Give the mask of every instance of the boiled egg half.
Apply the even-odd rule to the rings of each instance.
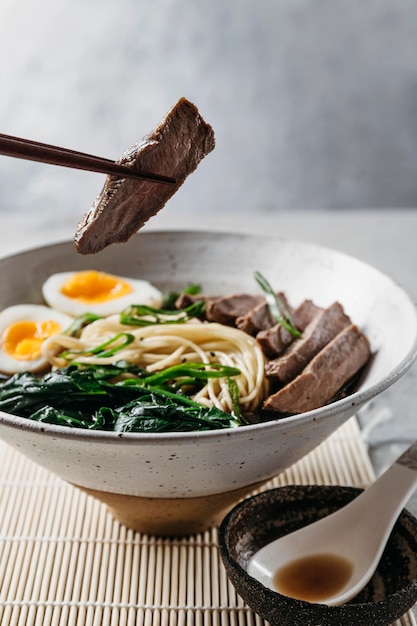
[[[136,304],[149,305],[157,308],[161,306],[163,297],[161,292],[150,283],[144,280],[121,277],[104,272],[92,270],[75,272],[64,272],[51,275],[44,283],[42,290],[45,301],[52,307],[75,317],[87,313],[92,313],[105,316],[120,312],[129,305]]]
[[[44,369],[48,366],[47,360],[42,357],[41,350],[43,342],[52,335],[63,332],[72,323],[73,318],[43,305],[32,305],[22,304],[9,307],[0,312],[0,371],[7,374],[12,374],[26,371],[35,372]]]

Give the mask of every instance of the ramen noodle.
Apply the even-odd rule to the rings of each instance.
[[[264,373],[265,357],[255,338],[236,328],[216,323],[210,323],[194,320],[184,323],[175,323],[135,327],[124,325],[119,322],[119,315],[114,315],[93,322],[84,328],[78,339],[64,334],[55,335],[43,343],[43,355],[55,369],[70,365],[72,361],[88,365],[111,364],[115,361],[114,355],[106,357],[95,356],[92,352],[96,347],[120,333],[128,333],[134,337],[131,343],[117,352],[117,359],[141,366],[151,373],[179,364],[188,362],[217,363],[240,369],[240,374],[234,377],[239,393],[239,403],[243,412],[251,412],[258,409],[267,393],[268,383]],[[211,378],[192,398],[205,406],[214,406],[227,412],[232,412],[232,401],[226,378]]]

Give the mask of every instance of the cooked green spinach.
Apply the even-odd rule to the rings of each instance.
[[[79,428],[109,430],[121,432],[137,432],[198,431],[240,426],[245,421],[238,415],[232,415],[214,407],[209,408],[192,400],[186,392],[190,387],[194,390],[210,377],[223,377],[228,380],[240,373],[238,369],[217,364],[186,363],[152,374],[136,366],[121,361],[110,366],[69,366],[38,377],[28,372],[16,374],[7,380],[0,383],[0,410],[38,421]]]

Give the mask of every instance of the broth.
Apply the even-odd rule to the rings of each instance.
[[[350,579],[353,571],[353,563],[345,558],[330,553],[328,554],[316,554],[291,561],[276,572],[273,579],[274,587],[279,593],[293,598],[310,602],[320,602],[338,593]]]

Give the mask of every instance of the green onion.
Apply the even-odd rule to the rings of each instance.
[[[181,377],[188,376],[191,382],[198,380],[206,380],[210,378],[226,378],[239,375],[241,373],[239,369],[217,363],[208,363],[190,362],[172,366],[154,374],[147,376],[141,381],[146,385],[154,385],[158,386],[172,379],[177,379]]]
[[[75,318],[71,325],[65,330],[64,334],[73,337],[79,336],[80,332],[84,327],[97,320],[102,319],[102,316],[97,315],[92,313],[85,313]]]
[[[235,380],[231,378],[228,378],[227,381],[228,390],[231,398],[232,406],[232,415],[238,419],[241,424],[245,424],[248,423],[246,419],[243,415],[241,411],[240,405],[239,390],[238,386]]]
[[[256,271],[253,275],[264,293],[266,301],[274,318],[292,335],[295,337],[301,337],[301,332],[297,329],[293,323],[290,315],[279,296],[275,293],[270,284],[267,280],[260,272]]]
[[[77,357],[82,356],[96,356],[100,358],[107,358],[112,356],[123,349],[135,340],[135,336],[129,333],[122,333],[117,333],[117,334],[93,349],[81,351],[73,351],[69,350],[61,352],[59,356],[63,358],[68,358],[73,356]]]
[[[121,324],[136,326],[146,326],[158,324],[162,324],[183,323],[193,318],[202,316],[205,306],[205,301],[199,301],[194,303],[182,310],[157,309],[153,307],[145,305],[132,305],[128,307],[121,312],[120,319]]]

